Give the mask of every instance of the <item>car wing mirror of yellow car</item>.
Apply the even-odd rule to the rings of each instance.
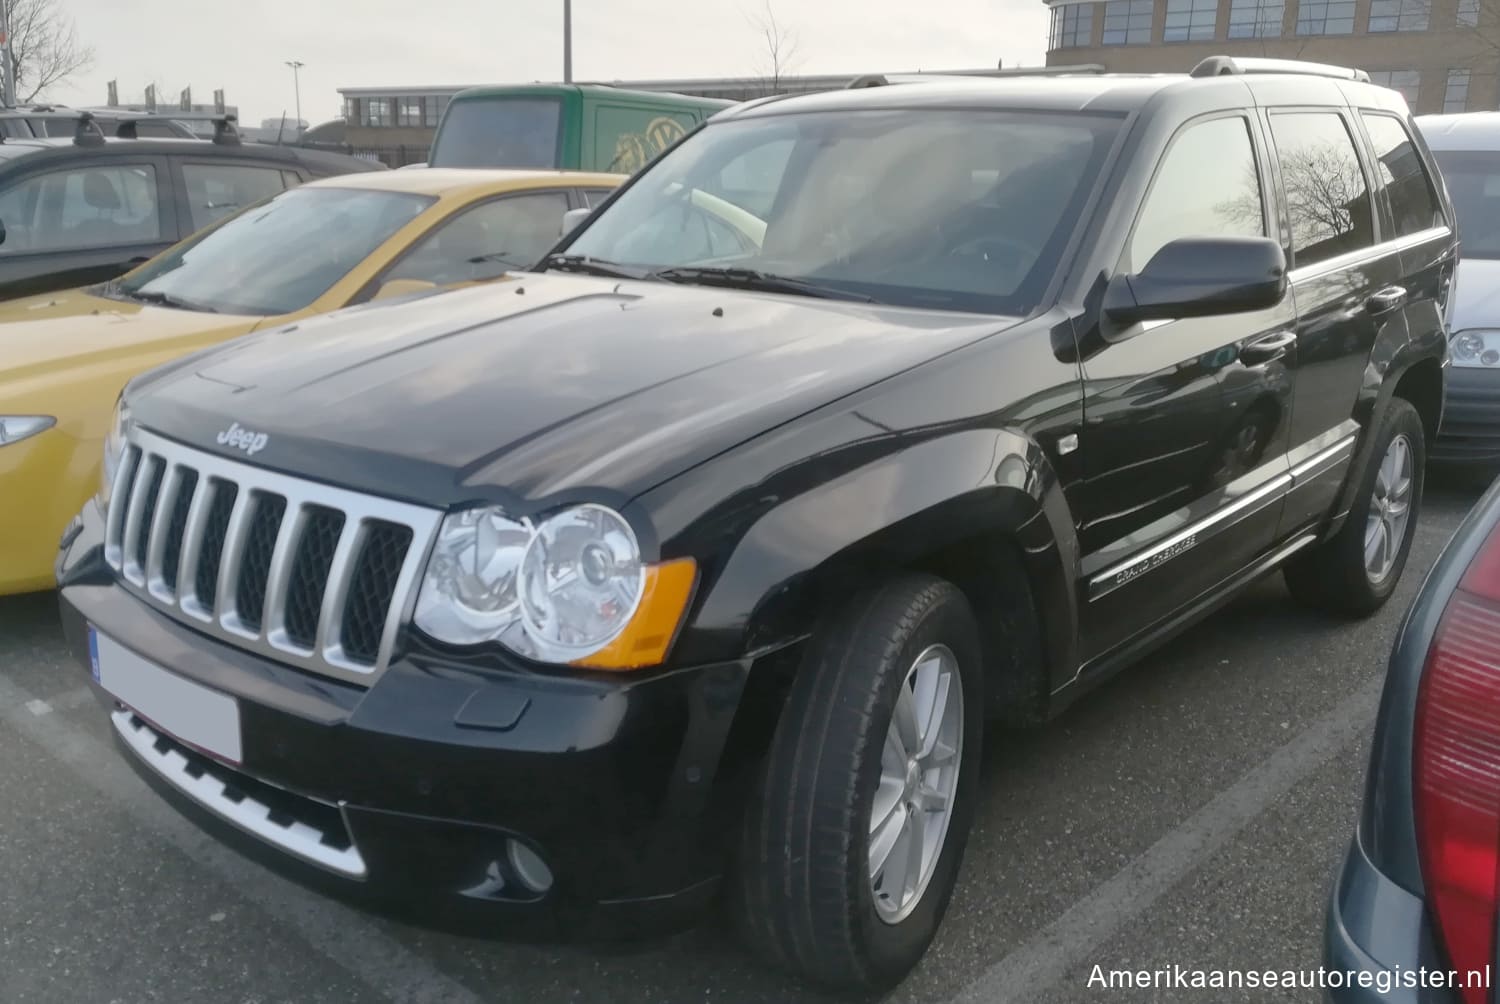
[[[372,302],[413,295],[433,291],[439,288],[437,284],[426,280],[405,278],[389,280],[383,284],[372,298]]]
[[[567,211],[563,216],[561,228],[561,236],[567,236],[590,217],[592,210],[587,208],[580,208]]]

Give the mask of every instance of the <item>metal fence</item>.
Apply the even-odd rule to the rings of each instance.
[[[425,145],[361,146],[340,143],[318,142],[305,142],[300,145],[305,148],[334,153],[350,155],[364,159],[378,161],[391,168],[396,168],[427,162],[429,147]]]

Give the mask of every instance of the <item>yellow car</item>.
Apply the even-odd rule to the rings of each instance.
[[[59,536],[96,487],[112,407],[128,379],[167,361],[246,333],[368,301],[490,279],[535,262],[557,241],[567,212],[595,204],[623,181],[621,176],[583,173],[431,169],[354,175],[317,181],[292,189],[201,232],[119,279],[100,286],[0,304],[0,595],[50,588]]]

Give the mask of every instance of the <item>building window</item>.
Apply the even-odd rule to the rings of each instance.
[[[1153,0],[1109,0],[1104,7],[1104,23],[1102,45],[1126,45],[1147,44],[1151,42],[1151,25],[1153,10]]]
[[[1165,42],[1203,40],[1211,40],[1216,36],[1218,0],[1167,0],[1163,37]]]
[[[1443,108],[1443,113],[1456,113],[1465,111],[1468,101],[1470,77],[1471,70],[1467,69],[1450,69],[1448,73]]]
[[[1372,0],[1368,26],[1368,31],[1372,33],[1399,31],[1426,31],[1429,25],[1429,6],[1426,0]]]
[[[1420,71],[1412,70],[1373,70],[1368,72],[1372,83],[1399,91],[1410,106],[1415,106],[1420,88]]]
[[[345,112],[345,120],[349,123],[359,123],[359,99],[351,97],[346,99]]]
[[[1072,3],[1052,8],[1050,48],[1055,49],[1089,46],[1092,41],[1093,3]]]
[[[425,124],[429,127],[438,127],[449,100],[447,97],[429,96],[425,98],[424,108]]]
[[[396,100],[396,125],[404,127],[420,127],[423,123],[423,103],[421,97],[403,97]]]
[[[1299,4],[1295,33],[1300,36],[1317,35],[1340,35],[1353,33],[1355,4],[1354,0],[1304,0]]]
[[[1479,0],[1459,0],[1457,12],[1457,26],[1462,27],[1477,27],[1479,19]]]
[[[1274,38],[1281,37],[1285,7],[1284,0],[1231,0],[1229,14],[1228,38]]]
[[[363,114],[360,120],[362,125],[370,127],[388,127],[393,123],[392,106],[392,98],[372,98],[363,99]]]

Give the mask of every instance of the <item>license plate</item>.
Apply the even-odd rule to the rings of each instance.
[[[135,654],[109,638],[90,629],[90,645],[93,676],[102,688],[154,727],[186,745],[220,759],[237,764],[243,759],[238,704],[233,698],[183,678]]]

